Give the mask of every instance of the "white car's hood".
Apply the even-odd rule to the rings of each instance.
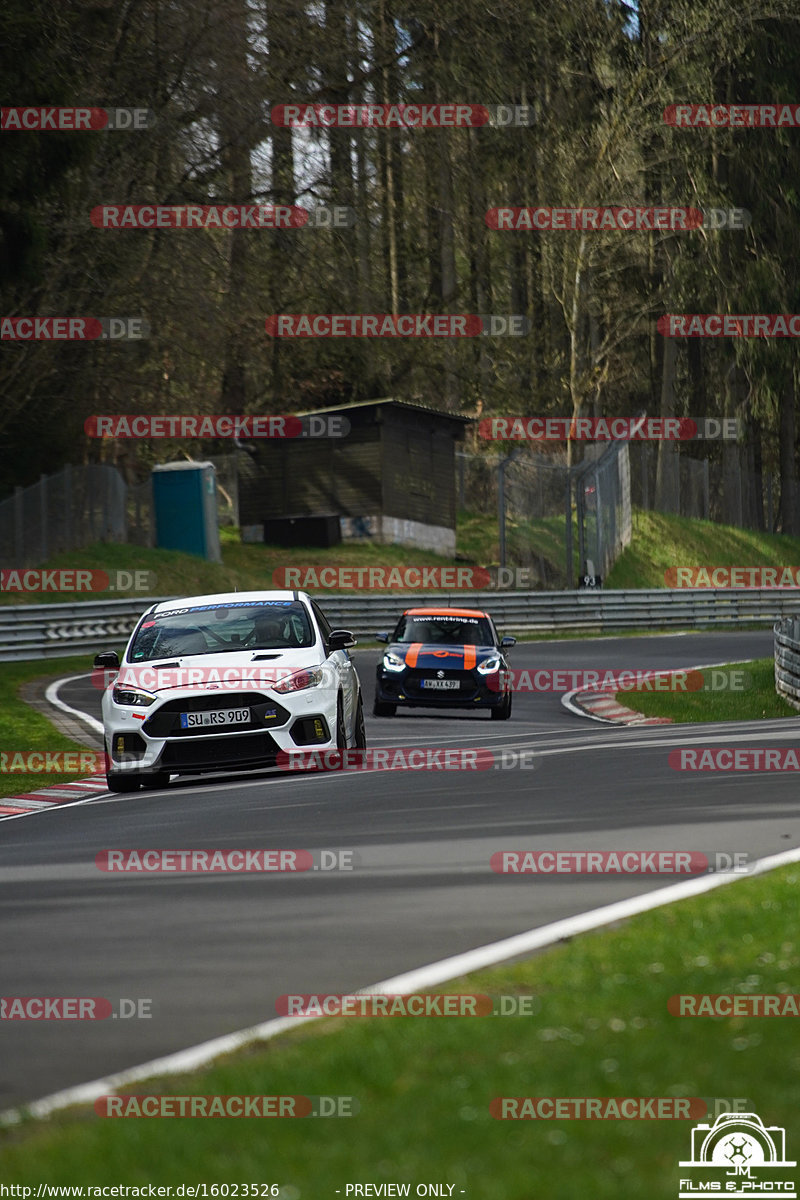
[[[116,686],[130,685],[155,693],[171,690],[192,691],[263,688],[297,671],[319,666],[323,660],[318,646],[302,649],[221,652],[178,657],[141,663],[122,663],[118,677],[114,682]]]

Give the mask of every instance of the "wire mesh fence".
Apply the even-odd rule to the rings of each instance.
[[[528,567],[531,585],[551,588],[572,587],[584,574],[605,576],[631,537],[631,475],[628,443],[616,442],[607,447],[586,447],[586,457],[578,464],[569,465],[564,449],[545,454],[516,450],[512,456],[457,454],[457,487],[460,509],[475,513],[498,514],[498,563]]]
[[[96,542],[124,542],[126,538],[126,485],[120,473],[114,467],[99,465],[66,466],[55,475],[41,477],[38,483],[26,488],[16,488],[14,495],[0,503],[0,563],[11,566],[30,566],[44,561],[53,555]]]
[[[630,450],[628,442],[614,442],[595,457],[588,457],[575,469],[574,486],[577,520],[579,570],[592,580],[594,576],[606,577],[624,548],[631,542],[632,530]]]
[[[155,546],[156,537],[151,478],[127,485],[120,471],[114,466],[98,464],[67,466],[51,476],[43,475],[39,482],[26,488],[18,487],[12,496],[0,502],[0,565],[7,567],[31,567],[42,563],[54,555],[100,542],[113,542],[144,546]],[[238,525],[238,478],[237,455],[204,457],[214,465],[217,482],[218,519],[221,525]]]

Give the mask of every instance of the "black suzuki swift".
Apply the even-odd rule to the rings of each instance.
[[[505,686],[509,666],[503,651],[517,642],[513,636],[499,637],[490,615],[479,610],[438,607],[408,609],[404,612],[392,634],[378,632],[377,639],[389,643],[376,669],[376,686],[373,712],[377,716],[394,716],[398,706],[471,709],[488,708],[493,719],[501,720],[510,718],[512,698]]]

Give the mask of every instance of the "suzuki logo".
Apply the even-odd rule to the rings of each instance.
[[[445,672],[441,670],[438,670],[436,674],[438,679],[443,679],[445,676]]]

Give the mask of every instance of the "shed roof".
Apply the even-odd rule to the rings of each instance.
[[[334,405],[298,413],[297,416],[308,416],[327,413],[344,412],[355,409],[363,409],[372,406],[379,406],[392,404],[402,408],[425,412],[431,414],[463,424],[469,424],[478,418],[457,413],[449,412],[427,405],[418,402],[388,397],[386,398],[370,399]]]

